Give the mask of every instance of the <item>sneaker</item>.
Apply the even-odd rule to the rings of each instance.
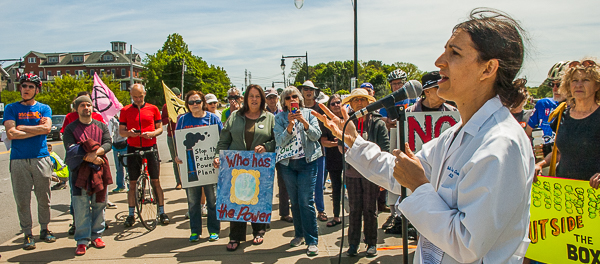
[[[107,202],[106,208],[111,209],[117,209],[117,205],[115,203],[108,201]]]
[[[373,257],[377,256],[377,250],[375,245],[368,245],[367,247],[366,256],[369,257]]]
[[[105,247],[105,243],[101,238],[97,238],[91,242],[91,245],[95,247],[96,248],[100,249]]]
[[[135,217],[133,215],[129,215],[129,217],[128,215],[124,223],[125,228],[126,227],[130,227],[134,225],[135,223]]]
[[[351,244],[350,243],[349,248],[346,253],[348,256],[353,257],[358,255],[358,246],[356,245]]]
[[[26,250],[32,250],[36,248],[35,241],[33,235],[25,235],[24,238],[23,249]]]
[[[161,215],[160,213],[159,220],[162,225],[167,225],[171,222],[170,221],[166,213],[162,213]]]
[[[52,190],[61,190],[66,188],[67,186],[68,185],[64,182],[60,181],[59,182],[52,186],[51,189]]]
[[[196,233],[192,233],[189,239],[190,242],[198,242],[200,238],[198,234]]]
[[[304,244],[304,238],[302,237],[295,237],[295,238],[291,240],[290,245],[292,247],[296,247],[301,245]]]
[[[202,216],[205,217],[206,217],[208,213],[207,208],[207,206],[206,205],[202,205]]]
[[[75,232],[76,228],[74,224],[74,223],[68,225],[71,227],[69,228],[68,233],[70,236],[73,236]]]
[[[213,242],[219,240],[219,234],[215,233],[210,233],[209,240],[211,242]]]
[[[326,194],[332,194],[332,190],[328,188],[326,189],[325,189],[323,193]]]
[[[393,226],[394,224],[395,217],[392,215],[390,215],[382,226],[382,229],[387,229]]]
[[[307,248],[307,256],[314,256],[318,255],[319,251],[318,247],[316,246],[318,245],[309,245]]]
[[[125,193],[129,191],[125,188],[116,188],[111,191],[114,193]]]
[[[76,249],[75,254],[76,256],[80,256],[85,255],[87,247],[86,245],[82,244],[78,244]]]
[[[45,241],[43,242],[51,243],[56,241],[56,237],[54,236],[52,232],[47,229],[43,229],[45,230],[41,230],[40,235],[40,240]]]
[[[187,211],[184,217],[186,218],[184,219],[189,219],[190,218],[189,214],[189,210],[188,213]]]

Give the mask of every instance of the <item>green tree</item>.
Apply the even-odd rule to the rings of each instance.
[[[93,86],[93,79],[88,75],[79,76],[63,75],[59,78],[55,78],[53,82],[47,82],[43,83],[41,92],[36,96],[36,100],[42,103],[49,105],[52,110],[53,114],[66,114],[71,112],[71,105],[76,96],[80,92],[85,91],[92,92]],[[128,91],[121,91],[119,82],[114,80],[111,75],[103,75],[101,78],[104,83],[111,89],[121,104],[126,105],[130,103],[130,97]],[[2,94],[3,101],[7,103],[13,103],[21,100],[20,92],[18,91],[11,92],[7,91],[3,91]]]
[[[185,61],[186,69],[184,76],[184,83],[183,92],[194,90],[202,91],[204,94],[211,93],[215,94],[218,98],[223,99],[226,97],[226,92],[230,85],[230,80],[225,70],[218,66],[210,65],[200,57],[193,55],[184,41],[182,36],[176,33],[174,33],[168,36],[162,48],[154,54],[147,56],[144,61],[145,70],[139,74],[147,81],[146,88],[147,93],[146,100],[153,104],[162,106],[165,101],[162,81],[170,88],[177,87],[181,88],[181,74],[183,62]]]

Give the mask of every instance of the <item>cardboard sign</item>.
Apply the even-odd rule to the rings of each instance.
[[[295,125],[292,130],[292,134],[295,134],[295,137],[286,145],[282,147],[278,146],[277,145],[275,150],[276,156],[276,162],[278,162],[284,159],[289,158],[295,156],[301,151],[302,147],[300,135],[297,133],[298,129],[296,125]]]
[[[442,132],[456,124],[460,119],[459,111],[437,111],[435,112],[406,112],[406,123],[404,127],[405,142],[409,143],[410,147],[413,152],[420,150],[423,144],[429,142],[431,139],[439,137]]]
[[[260,154],[253,151],[244,151],[222,150],[220,153],[220,169],[218,181],[216,209],[217,209],[217,219],[225,221],[263,223],[270,223],[271,219],[273,192],[273,187],[275,171],[275,160],[276,154],[271,152]]]
[[[537,176],[538,182],[533,184],[531,193],[530,224],[529,237],[531,241],[527,251],[526,257],[538,261],[546,263],[600,263],[600,190],[591,188],[588,181],[566,179],[553,177]]]
[[[219,170],[213,167],[213,161],[217,143],[219,140],[219,132],[217,124],[212,126],[197,127],[178,130],[175,130],[176,145],[177,149],[177,156],[184,162],[179,167],[181,178],[181,183],[183,188],[207,185],[217,183]]]

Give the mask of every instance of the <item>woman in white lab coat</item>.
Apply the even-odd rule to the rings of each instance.
[[[381,151],[377,145],[361,138],[353,125],[349,124],[344,139],[349,148],[346,154],[346,161],[368,179],[398,194],[402,185],[414,192],[397,206],[421,234],[413,263],[521,263],[529,242],[528,236],[530,193],[534,170],[534,159],[529,140],[523,130],[512,116],[508,108],[522,101],[523,93],[511,84],[521,67],[524,55],[523,30],[516,21],[500,11],[474,9],[468,21],[456,25],[442,55],[436,60],[435,65],[440,68],[439,96],[457,103],[461,121],[438,137],[423,145],[422,150],[415,154],[406,146],[406,153],[396,150],[391,154]],[[320,106],[331,119],[312,111],[336,137],[340,138],[344,121],[329,112],[326,107]],[[343,111],[345,119],[349,116]]]

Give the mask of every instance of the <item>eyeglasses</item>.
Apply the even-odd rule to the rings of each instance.
[[[285,98],[286,102],[288,100],[290,100],[290,98],[296,99],[298,98],[298,95],[294,94],[295,95],[291,95],[291,98],[290,96],[286,96]]]
[[[574,61],[570,63],[569,63],[568,67],[570,68],[582,65],[585,68],[593,66],[597,66],[596,65],[595,61],[591,60],[585,60],[581,62],[577,61]]]
[[[341,101],[334,101],[336,102],[331,102],[330,105],[332,106],[341,105]]]
[[[21,88],[25,88],[34,89],[37,87],[33,85],[21,84]]]
[[[356,97],[358,98],[354,98],[350,101],[355,102],[367,102],[368,100],[367,98],[361,97]]]
[[[234,95],[236,96],[228,96],[228,100],[236,100],[242,97],[238,95]]]
[[[188,105],[194,105],[198,104],[198,105],[202,104],[202,100],[195,100],[191,101],[188,101]]]
[[[404,86],[405,82],[403,81],[398,82],[390,83],[391,86],[400,86],[400,87]]]
[[[312,91],[315,89],[307,87],[303,87],[302,90],[305,91]]]

